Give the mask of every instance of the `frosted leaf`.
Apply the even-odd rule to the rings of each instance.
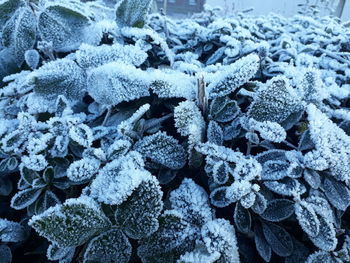
[[[320,262],[327,263],[338,263],[337,261],[333,260],[333,259],[329,253],[325,251],[317,251],[309,256],[305,262],[306,263],[316,263]]]
[[[318,217],[320,223],[319,232],[315,237],[309,236],[310,240],[312,241],[315,246],[325,251],[333,251],[336,247],[338,242],[335,229],[332,223],[331,223],[324,218],[322,217]]]
[[[334,123],[324,114],[313,105],[311,103],[308,107],[308,113],[309,127],[312,141],[315,145],[316,150],[313,155],[317,154],[321,160],[329,166],[331,174],[339,180],[344,181],[349,180],[349,171],[350,155],[349,151],[350,145],[350,137],[339,127]]]
[[[181,213],[186,221],[196,225],[201,225],[213,218],[213,214],[208,201],[208,196],[203,188],[194,183],[192,179],[185,178],[181,184],[179,188],[171,192],[169,199],[171,203],[171,208]]]
[[[204,119],[199,109],[195,103],[191,101],[185,101],[180,103],[176,108],[175,106],[174,112],[175,126],[180,134],[183,136],[189,136],[190,134],[190,126],[192,125],[196,127],[194,128],[201,130],[204,128],[205,124]]]
[[[272,142],[278,143],[283,142],[286,138],[287,135],[286,132],[282,126],[275,122],[266,121],[262,122],[259,122],[252,119],[250,119],[249,123],[250,121],[251,128],[259,132],[262,138]]]
[[[289,233],[283,228],[275,224],[269,223],[263,223],[263,232],[266,240],[269,244],[274,252],[278,255],[282,257],[285,257],[291,255],[293,251],[293,241]]]
[[[224,184],[228,181],[229,177],[229,168],[227,163],[222,161],[218,161],[213,167],[212,176],[213,176],[213,180],[218,184]]]
[[[259,58],[256,54],[252,54],[238,60],[238,61],[228,66],[223,67],[223,68],[213,75],[209,81],[210,83],[208,86],[208,93],[210,98],[221,97],[229,94],[244,84],[255,75],[259,67]]]
[[[234,217],[233,215],[234,222],[239,232],[244,233],[248,234],[251,230],[252,219],[249,210],[244,208],[240,203],[237,203],[234,212]]]
[[[21,161],[24,166],[29,169],[36,171],[40,171],[44,170],[47,166],[48,164],[46,160],[44,155],[41,154],[37,155],[33,155],[35,154],[27,156],[22,156]]]
[[[147,58],[147,53],[146,53],[136,46],[128,45],[123,45],[117,43],[110,45],[93,46],[86,44],[82,44],[79,49],[76,53],[78,63],[81,67],[86,69],[101,66],[108,63],[113,62],[118,62],[126,64],[131,64],[136,66],[140,66]]]
[[[100,166],[99,162],[93,159],[82,159],[72,163],[69,167],[67,171],[67,177],[71,180],[75,182],[82,182],[90,179],[95,175],[96,175]]]
[[[299,224],[305,233],[306,233],[310,236],[317,236],[320,230],[320,223],[318,218],[313,208],[308,202],[304,201],[300,201],[300,202],[295,203],[295,213],[298,220]]]
[[[126,140],[116,140],[108,149],[107,151],[108,159],[113,160],[125,155],[129,150],[131,147],[132,146],[130,141]]]
[[[24,56],[26,64],[33,70],[34,70],[38,67],[40,60],[40,54],[34,49],[30,49],[25,52]]]
[[[116,9],[116,20],[118,25],[121,26],[138,27],[142,28],[144,25],[146,21],[146,16],[148,13],[151,7],[152,1],[150,0],[136,0],[130,1],[126,0],[122,0],[117,4]]]
[[[73,125],[69,130],[69,135],[72,140],[76,142],[80,145],[84,147],[90,147],[93,141],[93,135],[92,131],[89,126],[88,126],[84,124],[80,124],[78,125]]]
[[[56,244],[50,244],[47,250],[47,258],[50,260],[61,260],[68,257],[73,253],[74,255],[75,249],[74,247],[65,247],[61,248]]]
[[[36,39],[36,25],[37,21],[35,16],[31,9],[27,7],[20,7],[11,18],[12,19],[8,20],[3,29],[2,36],[2,41],[4,46],[11,49],[16,59],[17,64],[20,66],[24,60],[24,55],[26,50],[30,49],[34,46]]]
[[[240,181],[236,180],[229,186],[226,192],[226,198],[230,199],[233,202],[235,202],[251,192],[252,190],[252,184],[248,181],[244,180]]]
[[[67,2],[57,3],[51,2],[39,16],[38,25],[38,29],[43,40],[52,43],[52,46],[55,51],[64,52],[68,52],[78,48],[85,40],[89,25],[90,25],[90,19],[79,6],[79,2],[70,1],[73,4],[67,4]]]
[[[260,179],[262,168],[260,164],[254,159],[249,157],[242,160],[236,163],[236,167],[233,171],[233,175],[236,180],[244,180],[251,181],[255,179]]]
[[[288,218],[293,214],[294,214],[294,202],[287,199],[276,199],[269,202],[264,212],[260,215],[262,218],[271,222],[278,222],[284,220]]]
[[[248,114],[249,117],[259,122],[269,121],[272,122],[276,122],[283,125],[283,122],[294,113],[301,111],[303,108],[300,99],[296,93],[290,85],[288,80],[284,77],[279,76],[274,78],[267,83],[265,87],[260,89],[257,93],[252,104],[251,105]]]
[[[247,194],[240,198],[240,204],[246,209],[248,209],[252,207],[255,202],[256,194],[253,192],[251,192]],[[257,185],[253,185],[256,186],[257,186],[258,190],[259,189],[261,188]]]
[[[135,111],[131,117],[121,122],[117,127],[119,133],[128,136],[132,136],[134,133],[136,123],[140,120],[145,113],[150,109],[150,105],[148,104],[143,104],[136,112]]]
[[[330,203],[335,207],[340,210],[345,211],[350,204],[350,191],[348,187],[342,183],[337,181],[333,178],[326,177],[324,180],[323,187],[325,194],[327,197]]]
[[[310,196],[312,197],[308,197],[306,200],[311,207],[313,208],[317,215],[319,215],[325,218],[327,218],[328,221],[333,222],[333,218],[334,218],[332,209],[330,205],[326,199],[318,196]]]
[[[5,25],[6,21],[11,18],[11,17],[15,12],[18,8],[24,4],[21,0],[2,0],[0,3],[0,30],[1,30],[3,25]]]
[[[1,143],[1,147],[4,152],[20,151],[19,147],[27,140],[26,133],[23,133],[23,131],[18,129],[8,133],[2,138]]]
[[[288,175],[287,171],[290,165],[288,162],[279,160],[269,160],[264,163],[262,169],[262,180],[277,180],[282,179],[288,176]]]
[[[254,212],[258,214],[262,214],[265,210],[267,206],[267,201],[265,197],[260,193],[259,192],[255,193],[256,196],[255,201],[252,207],[251,208]]]
[[[36,215],[45,211],[49,208],[61,203],[57,196],[52,192],[50,190],[46,190],[43,195],[40,196],[37,200],[35,204],[34,211]]]
[[[63,205],[58,205],[50,208],[41,214],[33,216],[29,221],[29,225],[35,229],[38,233],[40,235],[46,238],[50,241],[57,244],[60,247],[78,246],[83,244],[94,235],[98,234],[111,225],[109,221],[95,201],[85,196],[75,199],[67,199]]]
[[[86,75],[84,71],[73,61],[68,59],[59,59],[45,64],[37,70],[30,74],[29,78],[30,78],[34,86],[34,90],[36,94],[41,96],[48,100],[54,100],[60,95],[64,96],[70,100],[76,100],[83,97],[84,93],[86,89]]]
[[[155,94],[161,98],[185,98],[191,100],[196,98],[196,92],[197,86],[194,78],[186,74],[176,71],[170,71],[154,70],[149,72],[151,80],[150,87]]]
[[[2,263],[11,263],[12,261],[12,256],[11,249],[6,245],[0,245],[0,259]]]
[[[201,232],[202,238],[206,246],[209,253],[213,253],[218,252],[221,254],[221,257],[224,262],[233,263],[240,262],[235,231],[233,226],[227,220],[221,219],[215,219],[210,221],[203,226]]]
[[[163,194],[156,178],[152,177],[151,179],[140,184],[133,192],[127,200],[116,208],[115,215],[116,220],[126,235],[134,239],[144,238],[155,232],[159,226],[158,219],[163,207],[162,196]]]
[[[271,260],[272,252],[271,246],[269,244],[265,238],[262,228],[260,225],[257,225],[254,230],[254,240],[256,248],[259,254],[265,261],[265,262],[269,262]]]
[[[111,62],[113,63],[106,64],[93,69],[89,73],[87,84],[89,94],[93,97],[95,101],[103,105],[109,106],[113,106],[125,101],[131,101],[142,97],[149,96],[149,79],[145,72],[133,66],[116,62]]]
[[[140,170],[135,168],[133,163],[128,164],[128,162],[133,162],[132,158],[123,160],[125,166],[130,165],[129,169],[121,170],[119,160],[116,160],[109,163],[101,170],[91,184],[90,188],[91,192],[91,196],[95,198],[100,202],[111,205],[118,205],[124,202],[140,184],[144,181],[150,180],[152,175],[148,172],[144,170]]]
[[[306,192],[306,189],[304,185],[300,183],[297,179],[287,178],[285,178],[279,181],[268,181],[264,182],[264,184],[267,188],[276,193],[285,196],[297,196],[302,194]]]
[[[165,212],[159,219],[160,226],[157,232],[147,238],[140,240],[137,253],[144,263],[156,263],[175,262],[184,253],[192,250],[195,248],[195,244],[194,240],[200,236],[200,229],[192,227],[182,219],[182,214],[172,210]]]
[[[96,237],[91,240],[88,244],[84,253],[83,259],[83,263],[97,262],[116,263],[118,262],[123,263],[128,263],[131,256],[132,248],[130,243],[127,237],[119,230],[114,229],[103,233]]]
[[[134,148],[137,151],[145,158],[149,159],[153,162],[160,164],[171,169],[181,169],[185,165],[186,161],[186,154],[184,149],[177,140],[163,132],[159,132],[149,136],[147,136],[135,143]]]
[[[321,101],[329,96],[325,90],[320,76],[320,72],[315,69],[308,69],[306,73],[304,75],[300,85],[300,90],[304,97],[304,100],[309,103],[314,103],[323,102]]]
[[[220,253],[216,252],[212,253],[210,253],[205,249],[207,248],[198,248],[190,252],[187,252],[180,257],[176,262],[177,263],[200,263],[204,262],[209,263],[214,263],[220,260]]]
[[[228,196],[227,192],[230,190],[228,186],[223,186],[215,189],[211,192],[210,197],[211,203],[215,206],[221,208],[225,207],[236,201],[238,200],[233,198],[232,196]]]
[[[304,180],[309,184],[312,188],[317,189],[320,187],[321,183],[321,177],[316,171],[308,169],[305,169],[303,173]]]
[[[209,115],[210,113],[210,118],[218,122],[228,122],[233,120],[237,117],[240,112],[240,108],[235,100],[231,100],[227,97],[223,97],[218,97],[212,100],[211,104],[210,105],[210,110]]]
[[[0,240],[3,242],[19,242],[24,241],[27,237],[27,233],[25,228],[21,225],[19,223],[0,218]]]
[[[234,163],[238,163],[244,160],[244,157],[242,153],[233,151],[232,149],[222,146],[218,146],[213,144],[207,143],[203,144],[199,144],[199,145],[195,147],[197,151],[205,155],[217,158],[217,159],[225,161]]]
[[[11,207],[17,210],[23,209],[35,202],[41,193],[42,191],[42,189],[34,188],[27,188],[29,189],[22,190],[18,192],[12,197],[11,202]]]
[[[223,133],[222,129],[217,122],[213,121],[210,121],[208,125],[207,132],[207,138],[208,142],[219,145],[222,145],[223,143]]]

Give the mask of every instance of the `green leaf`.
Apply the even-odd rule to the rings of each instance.
[[[136,27],[142,28],[144,25],[146,21],[146,17],[150,9],[152,2],[152,0],[123,0],[118,3],[118,4],[116,8],[116,19],[117,23],[121,26],[125,26]]]
[[[278,222],[286,219],[291,216],[294,212],[294,202],[290,200],[286,199],[276,199],[269,202],[265,211],[260,216],[264,219],[273,222]]]
[[[11,48],[17,63],[19,67],[24,60],[24,55],[27,50],[33,48],[36,40],[36,16],[30,8],[26,7],[22,7],[17,9],[15,13],[10,20],[8,20],[3,29],[2,36],[3,45],[6,47]]]
[[[75,248],[73,247],[61,248],[55,244],[50,244],[47,251],[47,258],[50,260],[60,260],[71,257],[73,253],[74,256]]]
[[[87,29],[90,24],[90,20],[84,12],[82,12],[83,8],[76,8],[79,3],[73,2],[77,6],[70,5],[66,5],[63,3],[52,3],[40,14],[38,24],[38,28],[43,41],[52,42],[54,51],[64,52],[68,52],[77,49],[80,45],[86,39]]]
[[[293,243],[292,239],[290,235],[285,229],[278,225],[270,223],[263,223],[263,232],[266,240],[269,244],[274,252],[278,255],[282,257],[285,257],[291,255],[293,251]]]
[[[37,231],[39,235],[43,236],[53,243],[57,243],[59,247],[79,246],[85,243],[93,236],[103,231],[111,225],[108,219],[103,213],[97,203],[92,199],[83,195],[82,197],[75,199],[69,199],[62,205],[58,205],[50,208],[41,214],[32,217],[29,222],[29,225]]]
[[[320,230],[320,223],[318,218],[312,206],[308,203],[304,201],[300,201],[300,202],[295,203],[295,213],[299,223],[304,232],[313,237],[317,236]]]
[[[142,182],[140,186],[134,190],[132,194],[125,202],[118,206],[115,212],[115,217],[121,228],[128,236],[134,239],[140,239],[148,236],[157,230],[159,226],[158,219],[163,207],[162,196],[162,192],[156,179],[153,176],[152,179],[145,182]]]
[[[86,248],[83,259],[83,263],[98,263],[96,262],[105,263],[128,263],[131,256],[132,248],[127,237],[119,230],[114,229],[109,231],[105,232],[94,238],[90,241]]]
[[[42,191],[42,189],[34,188],[30,188],[20,191],[14,195],[11,201],[11,207],[18,210],[26,208],[26,207],[35,202],[41,193]]]
[[[217,97],[211,102],[210,107],[210,117],[214,120],[218,122],[227,122],[231,121],[235,118],[237,117],[240,112],[240,109],[236,101],[232,100],[231,100],[227,97]]]

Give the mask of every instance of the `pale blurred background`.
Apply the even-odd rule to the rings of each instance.
[[[310,6],[315,5],[320,11],[319,15],[334,15],[341,18],[344,21],[350,20],[350,0],[155,0],[159,8],[166,8],[166,13],[175,16],[186,16],[203,10],[204,3],[213,6],[219,6],[223,9],[223,13],[227,15],[253,8],[253,10],[248,13],[259,15],[267,14],[271,12],[278,13],[288,17],[298,13],[298,11],[302,11],[303,7],[299,6],[305,4]]]

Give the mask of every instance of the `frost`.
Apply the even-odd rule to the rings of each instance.
[[[185,164],[186,160],[186,156],[184,148],[179,144],[177,140],[163,132],[159,132],[155,134],[145,137],[139,141],[134,145],[134,149],[141,153],[143,157],[149,159],[153,162],[160,164],[171,169],[181,169]]]
[[[92,131],[89,126],[88,126],[84,124],[80,124],[75,126],[72,126],[69,130],[69,134],[70,138],[76,142],[80,145],[84,147],[90,147],[93,141],[93,135]]]
[[[87,180],[91,178],[95,175],[96,175],[101,164],[97,161],[92,159],[83,159],[74,162],[70,165],[67,171],[67,177],[71,180],[77,182],[79,182]]]
[[[111,224],[102,212],[97,204],[91,198],[85,197],[81,197],[76,199],[67,199],[63,205],[57,205],[48,209],[43,213],[32,217],[29,222],[29,225],[37,231],[39,235],[43,236],[52,242],[56,243],[60,247],[78,246],[84,243],[94,235],[102,231]]]
[[[123,45],[116,43],[110,46],[109,45],[93,46],[86,44],[82,44],[79,49],[76,53],[77,61],[80,66],[86,69],[101,66],[108,63],[113,62],[117,62],[127,64],[131,64],[136,66],[140,66],[147,58],[147,54],[136,46],[128,45]]]
[[[107,204],[114,205],[118,205],[124,202],[141,183],[145,181],[151,180],[152,176],[148,171],[137,169],[130,155],[121,160],[118,159],[111,162],[106,165],[98,174],[91,184],[91,196],[95,198],[100,202]],[[125,166],[123,167],[129,166],[129,169],[122,169],[121,165]]]
[[[70,100],[75,100],[83,97],[86,87],[86,75],[84,71],[73,61],[66,59],[60,59],[55,61],[49,62],[44,65],[37,70],[32,73],[29,77],[33,84],[35,93],[43,97],[48,100],[54,100],[60,95],[64,96]]]
[[[256,95],[253,102],[250,107],[248,114],[248,116],[254,119],[259,122],[269,121],[274,122],[281,124],[289,117],[294,113],[298,112],[302,110],[302,106],[301,101],[297,94],[290,85],[288,80],[284,77],[275,77],[266,84],[266,87],[260,89]]]
[[[11,200],[11,207],[17,210],[23,209],[27,207],[36,201],[42,191],[42,189],[34,188],[27,188],[29,189],[22,190],[16,193]]]
[[[209,222],[202,227],[201,232],[202,237],[205,244],[209,252],[213,254],[213,253],[218,252],[221,254],[221,260],[231,263],[240,262],[235,232],[234,227],[227,221],[223,219],[216,219]]]
[[[221,97],[229,94],[244,84],[255,75],[258,69],[259,65],[259,58],[256,54],[252,54],[242,58],[233,64],[229,66],[224,67],[211,77],[209,81],[210,83],[208,86],[208,93],[210,98]]]
[[[274,199],[268,203],[266,208],[264,212],[261,215],[262,218],[271,222],[278,222],[284,220],[288,218],[293,214],[294,214],[294,202],[287,199]]]
[[[310,69],[305,73],[300,86],[301,92],[304,96],[304,100],[308,102],[309,103],[317,103],[322,102],[322,100],[328,97],[328,95],[325,89],[321,79],[319,71]]]
[[[313,237],[318,235],[320,228],[320,223],[318,218],[312,206],[305,201],[301,201],[295,204],[295,213],[297,217],[298,221],[304,232]]]
[[[40,55],[37,51],[33,49],[30,49],[25,52],[24,56],[26,63],[30,68],[34,70],[35,69],[38,67],[40,60]]]
[[[132,1],[122,0],[117,4],[116,9],[116,18],[117,22],[120,26],[143,27],[145,23],[145,18],[151,6],[152,2],[153,1],[147,0],[136,0]]]
[[[87,84],[89,93],[95,100],[97,102],[103,105],[112,106],[116,105],[124,101],[129,101],[143,97],[149,96],[149,79],[145,72],[130,65],[114,62],[113,62],[91,70],[88,77]]]
[[[209,205],[208,201],[208,197],[204,189],[195,184],[191,179],[185,178],[179,188],[171,192],[170,199],[172,209],[179,211],[185,216],[187,221],[193,224],[198,224],[200,225],[212,219],[212,211]]]
[[[260,122],[253,120],[255,119],[250,119],[249,122],[251,129],[255,130],[259,132],[261,137],[272,142],[279,143],[285,140],[287,135],[286,132],[282,126],[275,122],[267,121]]]
[[[314,157],[318,155],[321,160],[327,165],[323,168],[329,168],[332,175],[339,180],[347,182],[349,179],[349,172],[350,154],[348,149],[350,148],[350,137],[324,114],[313,105],[311,103],[308,107],[308,115],[311,138],[314,144],[316,149],[313,153]]]
[[[196,90],[197,86],[194,78],[186,74],[176,71],[155,70],[153,71],[148,71],[151,75],[151,80],[150,87],[156,95],[157,94],[160,98],[185,98],[191,100],[196,98]]]
[[[25,229],[23,226],[16,222],[11,221],[4,219],[0,219],[0,240],[3,242],[19,242],[23,241],[27,238],[27,234]]]
[[[84,8],[80,7],[78,2],[71,1],[71,5],[67,0],[67,2],[57,3],[49,3],[39,17],[38,24],[38,29],[43,40],[52,43],[53,48],[55,51],[68,52],[78,48],[81,43],[85,42],[86,37],[90,24],[90,20],[85,12]]]
[[[136,188],[128,199],[116,209],[115,214],[116,220],[126,235],[134,239],[145,238],[155,232],[159,228],[158,218],[163,208],[162,195],[163,195],[156,177],[151,177],[150,179],[142,183]]]
[[[46,168],[48,164],[46,160],[44,155],[40,154],[38,155],[36,155],[32,154],[34,155],[24,156],[21,159],[22,164],[29,169],[36,171],[40,171],[45,169]]]
[[[30,49],[34,46],[36,38],[36,18],[33,12],[27,7],[22,7],[17,9],[14,15],[7,22],[3,27],[2,36],[2,42],[5,47],[9,47],[12,51],[16,60],[17,64],[20,66],[24,60],[24,55],[26,50]]]
[[[83,262],[86,263],[93,261],[113,262],[117,259],[121,263],[125,263],[129,262],[131,255],[132,248],[127,237],[119,230],[110,230],[105,232],[94,238],[89,242],[84,253]]]
[[[142,117],[150,108],[150,105],[148,104],[144,104],[136,111],[135,111],[131,117],[121,122],[117,127],[119,133],[128,136],[133,136],[135,132],[134,133],[134,128],[136,124]]]

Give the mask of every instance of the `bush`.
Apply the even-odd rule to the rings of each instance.
[[[189,19],[176,21],[159,14],[148,14],[152,0],[121,0],[114,9],[97,2],[1,0],[0,5],[0,150],[0,262],[7,262],[72,262],[140,262],[215,263],[283,262],[287,263],[350,262],[349,210],[350,200],[350,175],[349,46],[350,25],[330,17],[320,18],[300,15],[287,19],[273,14],[263,17],[253,17],[242,13],[226,18],[218,17],[216,9],[210,9]]]

